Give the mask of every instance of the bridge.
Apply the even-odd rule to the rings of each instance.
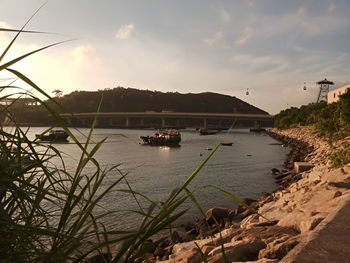
[[[78,127],[90,127],[96,117],[96,126],[99,127],[136,128],[144,128],[148,127],[159,128],[185,128],[190,127],[208,129],[227,129],[236,121],[242,121],[247,125],[259,130],[261,123],[272,122],[274,116],[263,114],[222,113],[196,113],[174,112],[160,112],[149,111],[145,112],[98,112],[84,113],[60,114],[60,116],[67,120],[68,124]]]

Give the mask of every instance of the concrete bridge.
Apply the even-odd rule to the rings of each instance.
[[[259,129],[262,123],[271,122],[273,121],[274,116],[263,114],[252,114],[230,113],[196,113],[174,112],[149,112],[104,112],[61,114],[61,117],[65,118],[70,125],[80,127],[90,127],[96,116],[97,127],[139,128],[144,128],[148,127],[159,128],[185,128],[190,127],[208,129],[227,129],[236,121],[247,124],[244,126],[252,127]]]

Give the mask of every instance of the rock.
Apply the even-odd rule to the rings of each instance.
[[[328,183],[328,185],[339,188],[350,189],[350,182],[332,182]]]
[[[201,249],[201,250],[203,254],[208,255],[210,251],[211,251],[217,246],[211,245],[204,245]]]
[[[249,198],[244,198],[243,200],[246,205],[251,206],[252,206],[252,204],[257,202],[257,200]]]
[[[171,237],[172,244],[173,243],[177,243],[182,242],[182,238],[180,236],[177,231],[173,231]]]
[[[226,218],[228,218],[231,211],[230,209],[226,208],[219,207],[215,207],[208,210],[205,215],[206,220],[210,225],[224,220]]]
[[[334,194],[334,198],[338,197],[342,195],[342,192],[340,191],[336,191]]]
[[[271,221],[267,221],[255,224],[252,226],[272,226],[277,224],[278,222],[278,220],[275,220]]]
[[[299,228],[301,233],[305,233],[306,232],[314,229],[324,218],[325,217],[315,216],[314,217],[308,218],[300,223]]]
[[[274,175],[281,173],[280,172],[280,170],[276,168],[272,168],[271,170],[271,174]]]
[[[218,245],[226,243],[231,241],[232,238],[237,235],[241,233],[242,233],[242,229],[238,228],[228,228],[214,235],[216,242],[215,240],[215,245]]]
[[[259,259],[260,258],[281,259],[292,249],[298,244],[298,240],[294,238],[292,238],[284,242],[281,242],[278,240],[267,245],[266,249],[260,251],[259,255]]]
[[[253,214],[253,212],[252,211],[247,209],[248,210],[243,211],[245,212],[240,213],[240,215],[239,215],[241,219],[241,220]]]
[[[179,243],[174,245],[172,251],[174,254],[183,253],[183,252],[197,247],[195,243],[201,248],[205,245],[215,245],[217,241],[215,238],[207,238],[209,239],[196,240],[183,243]]]
[[[153,253],[156,257],[157,256],[163,257],[165,255],[166,251],[163,247],[158,246]]]
[[[145,241],[142,245],[142,250],[145,252],[149,253],[153,253],[155,250],[157,246],[151,239],[149,239]]]
[[[195,228],[193,229],[192,229],[186,232],[186,235],[197,235],[198,234]]]
[[[276,175],[275,178],[277,180],[279,180],[288,176],[292,174],[292,171],[287,171],[287,172]]]
[[[255,261],[248,261],[250,262],[244,261],[239,261],[241,262],[236,261],[233,263],[277,263],[280,261],[276,259],[271,259],[263,258]]]
[[[253,240],[253,241],[229,243],[224,245],[225,256],[229,262],[240,261],[250,261],[257,260],[260,250],[265,248],[266,244],[260,240]],[[222,248],[220,245],[208,254],[213,256],[207,261],[210,263],[219,263],[224,262],[222,255]]]
[[[135,263],[141,263],[145,260],[143,259],[145,258],[139,257],[135,259],[134,262]],[[107,262],[108,262],[108,261],[107,260]]]
[[[92,263],[99,263],[110,262],[112,259],[112,255],[109,253],[101,253],[103,254],[99,254],[92,257],[87,260],[87,262]]]
[[[171,255],[169,256],[169,260],[170,262],[183,263],[201,263],[202,261],[202,257],[200,253],[198,248],[192,248],[192,249],[185,251],[179,254]]]
[[[266,243],[270,243],[276,240],[286,236],[289,238],[299,234],[300,233],[293,228],[289,227],[282,227],[275,225],[274,226],[260,227],[250,227],[252,228],[242,230],[242,232],[237,234],[232,238],[231,242],[235,242],[237,240],[254,240],[258,239],[263,241]]]
[[[184,231],[189,231],[196,228],[196,224],[195,224],[191,222],[187,222],[187,223],[181,225],[181,227],[182,227],[186,230]]]
[[[259,216],[257,214],[253,214],[245,218],[241,221],[240,227],[243,228],[247,228],[249,226],[253,225],[257,223],[259,223]]]

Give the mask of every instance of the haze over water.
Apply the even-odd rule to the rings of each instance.
[[[195,131],[182,131],[182,142],[179,148],[160,147],[139,145],[141,135],[154,135],[154,130],[95,129],[92,139],[95,143],[107,137],[106,142],[97,153],[96,158],[102,166],[111,166],[118,163],[123,173],[128,173],[127,178],[133,190],[146,195],[154,200],[163,201],[167,198],[172,189],[180,186],[210,152],[207,148],[214,148],[219,141],[234,142],[233,146],[221,146],[191,184],[189,188],[196,191],[195,194],[204,210],[216,206],[222,206],[232,208],[237,206],[234,202],[213,188],[199,189],[207,185],[217,186],[241,198],[258,198],[262,192],[271,192],[277,187],[270,172],[271,167],[281,168],[290,149],[268,144],[277,142],[264,134],[251,133],[246,130],[236,130],[229,134],[222,132],[216,135],[201,136]],[[112,192],[100,204],[109,210],[131,210],[137,208],[135,201],[129,195],[119,192]],[[67,154],[64,158],[68,170],[75,170],[81,152],[75,144],[55,144],[56,148]],[[127,212],[122,212],[115,215],[109,216],[106,223],[117,228],[125,229],[136,225],[134,220],[127,216]],[[192,203],[188,201],[185,207],[191,207],[190,211],[183,217],[183,221],[200,215]],[[109,174],[103,187],[107,187],[110,183],[120,177],[120,173],[114,172]],[[42,132],[45,128],[31,128],[29,132],[29,138],[34,138],[34,134]],[[79,141],[84,141],[84,135],[75,132]],[[123,182],[117,189],[127,189],[127,185]],[[87,134],[89,129],[79,129],[83,134]],[[130,139],[115,135],[123,134]]]

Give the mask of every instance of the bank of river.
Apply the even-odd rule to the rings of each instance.
[[[120,168],[123,173],[128,173],[127,179],[134,190],[142,193],[153,199],[161,201],[165,199],[172,189],[181,185],[191,173],[209,153],[219,141],[234,142],[233,146],[222,146],[190,185],[190,189],[198,189],[205,185],[214,185],[233,193],[242,198],[258,198],[262,192],[271,192],[277,187],[269,170],[274,167],[281,168],[290,149],[273,144],[275,140],[264,134],[251,133],[246,130],[235,130],[229,134],[222,132],[216,135],[201,136],[195,131],[182,130],[182,138],[181,147],[177,148],[143,146],[139,145],[141,135],[152,135],[155,130],[95,129],[92,139],[93,143],[106,138],[108,139],[95,156],[102,166],[110,166],[116,164],[121,164]],[[196,191],[196,196],[205,210],[215,206],[223,206],[233,209],[237,207],[236,203],[214,189],[207,189]],[[137,206],[130,195],[115,192],[103,200],[102,206],[106,206],[111,210],[130,210]],[[66,166],[68,170],[74,170],[81,151],[73,144],[55,144],[56,148],[63,152]],[[127,229],[137,226],[137,220],[131,220],[128,214],[123,211],[107,218],[105,223],[117,229]],[[199,216],[199,212],[192,207],[182,220],[187,221]],[[74,131],[79,141],[84,141],[84,135],[88,134],[88,129],[79,129],[80,132]],[[104,187],[120,176],[117,172],[108,174]],[[28,137],[33,138],[36,133],[40,133],[44,128],[34,127],[29,130]],[[193,207],[192,202],[187,202],[184,206]],[[127,188],[124,182],[117,188]],[[116,134],[122,134],[128,137],[115,136]]]
[[[344,203],[350,196],[350,164],[337,169],[331,168],[328,161],[331,154],[339,150],[344,143],[350,143],[350,137],[337,142],[330,146],[327,141],[316,137],[310,127],[300,127],[282,131],[273,129],[270,134],[284,143],[290,144],[294,149],[290,156],[299,161],[303,160],[315,165],[312,169],[298,173],[289,172],[288,175],[284,175],[279,188],[268,195],[261,196],[259,200],[251,204],[261,216],[250,212],[242,207],[234,210],[219,208],[208,210],[206,219],[207,223],[218,229],[225,229],[218,233],[209,235],[205,238],[171,245],[170,255],[162,258],[155,254],[154,261],[166,263],[187,262],[196,263],[202,262],[202,253],[206,256],[209,263],[219,263],[224,262],[222,250],[223,248],[228,262],[274,263],[279,262],[300,262],[294,260],[290,253],[294,249],[303,246],[318,225],[331,213]],[[212,218],[215,218],[218,223],[213,223]],[[314,262],[311,258],[308,262]]]

